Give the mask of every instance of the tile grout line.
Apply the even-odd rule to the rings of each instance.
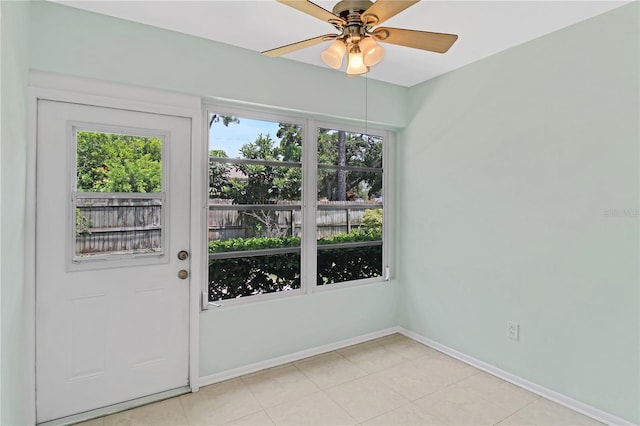
[[[321,390],[321,391],[328,399],[334,403],[340,408],[354,421],[356,425],[360,424],[360,423],[346,408],[341,405],[336,401],[327,393],[326,394],[325,390]]]
[[[181,396],[177,396],[178,400],[178,401],[183,412],[183,414],[186,420],[187,420],[187,424],[190,426],[192,425],[191,421],[188,415],[187,414],[186,409],[184,406]]]
[[[494,426],[499,424],[512,417],[523,410],[527,407],[535,402],[541,398],[540,396],[533,394],[537,397],[512,413],[508,416],[502,419],[498,422],[494,424]]]

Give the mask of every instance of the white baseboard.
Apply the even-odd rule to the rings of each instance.
[[[318,355],[360,343],[400,332],[398,326],[390,328],[325,345],[266,360],[206,376],[200,377],[199,386],[205,386],[234,378],[269,368],[275,367],[313,356]]]
[[[534,383],[484,362],[453,349],[406,329],[402,327],[398,327],[398,332],[408,337],[443,353],[477,368],[513,384],[573,410],[579,412],[596,420],[609,425],[624,426],[634,426],[628,421],[557,392]]]

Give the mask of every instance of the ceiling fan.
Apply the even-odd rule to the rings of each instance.
[[[338,2],[331,12],[308,0],[276,0],[281,3],[333,25],[341,34],[327,34],[262,52],[266,56],[276,57],[332,40],[334,41],[321,55],[322,60],[329,66],[335,69],[341,68],[344,57],[348,52],[347,75],[357,75],[367,73],[370,67],[380,62],[384,56],[384,48],[376,42],[395,44],[440,53],[446,53],[457,39],[458,35],[384,27],[373,28],[413,5],[421,0],[378,0],[374,2],[367,0],[343,0]]]

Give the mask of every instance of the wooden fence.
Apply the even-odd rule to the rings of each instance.
[[[279,236],[300,236],[302,224],[302,216],[299,203],[291,202],[281,202],[275,205],[261,206],[245,206],[251,209],[246,211],[243,206],[233,205],[230,200],[217,200],[210,200],[208,219],[208,234],[209,240],[224,240],[232,238],[245,238],[258,235]],[[318,203],[318,210],[316,215],[317,237],[322,238],[349,232],[362,224],[362,218],[366,210],[374,208],[381,208],[382,204],[367,203],[351,201],[327,201]]]
[[[162,221],[162,201],[158,199],[124,198],[78,198],[76,205],[76,256],[93,255],[103,253],[144,253],[161,251],[162,241],[161,229]]]
[[[161,250],[162,240],[162,202],[158,199],[120,198],[86,198],[77,200],[76,229],[76,255],[80,256],[104,253],[129,253],[152,252]],[[208,215],[208,240],[223,240],[256,236],[300,236],[302,224],[302,215],[299,204],[291,202],[283,202],[275,205],[259,206],[243,206],[233,205],[230,200],[210,200]],[[366,210],[373,208],[381,208],[382,204],[377,204],[349,201],[319,202],[316,220],[318,238],[349,232],[362,224],[362,218]]]

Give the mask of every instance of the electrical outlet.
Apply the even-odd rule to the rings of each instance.
[[[507,337],[514,340],[519,340],[519,324],[513,321],[507,321]]]

